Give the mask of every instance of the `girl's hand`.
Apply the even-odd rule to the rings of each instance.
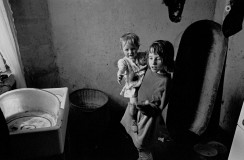
[[[155,104],[151,103],[147,100],[139,104],[136,105],[138,106],[136,106],[138,110],[139,110],[143,113],[142,114],[149,116],[156,116],[159,112],[159,110]]]

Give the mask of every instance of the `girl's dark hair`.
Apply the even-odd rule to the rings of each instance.
[[[166,68],[164,69],[168,72],[173,72],[174,68],[174,48],[171,42],[163,40],[156,40],[158,41],[154,41],[150,46],[149,49],[149,53],[152,52],[153,52],[159,55],[159,57],[163,59],[163,62]]]

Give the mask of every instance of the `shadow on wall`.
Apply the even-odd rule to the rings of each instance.
[[[224,124],[219,124],[223,126],[223,128],[228,129],[228,131],[233,131],[229,134],[234,135],[235,130],[236,126],[239,116],[240,112],[242,108],[243,101],[243,97],[239,93],[237,90],[233,95],[231,95],[229,102],[229,107],[228,107],[223,115],[223,120],[221,122]]]

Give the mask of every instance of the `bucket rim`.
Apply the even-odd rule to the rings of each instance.
[[[88,88],[80,88],[82,89],[78,89],[74,91],[69,94],[70,104],[76,108],[77,109],[79,109],[85,112],[93,112],[99,109],[103,108],[103,106],[105,106],[108,102],[109,98],[107,94],[104,92],[98,89]],[[84,103],[84,107],[87,104],[92,104],[98,106],[97,108],[92,108],[94,109],[82,107],[76,104],[71,100],[73,95],[76,95],[74,94],[81,91],[93,91],[97,92],[101,94],[104,100],[103,104],[102,105],[98,105],[93,103]]]

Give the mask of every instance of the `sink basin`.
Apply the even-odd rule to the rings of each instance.
[[[30,159],[50,156],[59,154],[63,153],[64,149],[65,138],[68,116],[69,109],[68,88],[63,88],[42,89],[28,88],[16,89],[5,93],[0,96],[0,105],[8,126],[10,135],[10,154],[12,159],[21,158]]]

